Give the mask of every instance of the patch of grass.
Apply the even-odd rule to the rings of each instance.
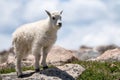
[[[2,69],[0,70],[0,74],[4,74],[8,73],[15,72],[15,68],[5,68],[7,69]],[[29,70],[33,70],[35,68],[31,67],[23,67],[22,70],[24,71]]]
[[[119,80],[120,78],[120,62],[101,62],[93,61],[95,62],[91,61],[76,61],[72,62],[75,63],[79,64],[85,68],[86,70],[81,74],[77,80]]]
[[[15,69],[13,68],[9,68],[5,69],[0,69],[0,74],[7,74],[5,73],[15,72]]]
[[[15,70],[15,68],[8,68],[4,69],[0,69],[0,74],[4,74],[13,72],[17,72]],[[22,67],[22,70],[25,71],[30,70],[34,70],[34,67],[32,66],[30,67]],[[53,68],[55,66],[49,65],[49,68]],[[41,71],[43,69],[41,65],[40,67]]]

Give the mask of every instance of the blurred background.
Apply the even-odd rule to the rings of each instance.
[[[12,34],[15,30],[17,28],[24,24],[40,20],[41,19],[43,19],[47,17],[47,15],[45,12],[45,10],[52,11],[56,10],[60,11],[63,10],[62,18],[63,24],[62,28],[59,30],[58,34],[58,38],[56,44],[68,49],[77,49],[82,45],[93,46],[91,47],[102,45],[115,44],[119,46],[120,46],[120,0],[0,0],[0,50],[2,50],[7,49],[11,47],[12,39]]]

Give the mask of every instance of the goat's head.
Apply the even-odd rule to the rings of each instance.
[[[60,12],[56,11],[50,13],[49,11],[45,10],[49,17],[52,25],[54,27],[57,29],[59,29],[62,25],[61,18],[62,20],[61,15],[63,11]]]

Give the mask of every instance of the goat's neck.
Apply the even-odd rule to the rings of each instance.
[[[55,29],[55,28],[52,24],[50,18],[47,18],[47,23],[48,21],[49,28],[48,28],[50,32],[57,33],[57,29]]]
[[[52,25],[50,18],[49,17],[46,19],[50,28]]]
[[[47,33],[52,34],[56,34],[57,32],[57,28],[56,30],[50,21],[50,18],[47,18],[46,20],[48,24],[47,23],[48,27]]]

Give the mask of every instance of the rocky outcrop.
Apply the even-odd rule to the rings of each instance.
[[[75,55],[77,59],[85,61],[86,60],[90,59],[95,58],[101,55],[98,51],[94,50],[92,47],[82,46],[81,46],[79,50]]]
[[[0,75],[0,80],[2,80],[1,73]]]
[[[24,74],[25,72],[25,77],[23,78],[17,78],[16,73],[3,74],[1,75],[3,79],[4,80],[76,80],[81,73],[82,75],[82,73],[85,69],[79,65],[77,64],[64,64],[66,65],[55,67],[56,68],[51,68],[44,70],[43,70],[38,73],[34,73],[34,71],[25,71]]]
[[[8,62],[9,60],[8,61],[9,56],[14,55],[13,48],[8,49],[10,50],[6,50],[0,51],[0,64]]]
[[[68,50],[58,46],[54,46],[49,53],[47,59],[47,63],[49,64],[51,64],[58,67],[51,68],[44,70],[40,71],[40,73],[34,73],[34,71],[25,71],[24,74],[25,72],[25,77],[23,78],[17,78],[15,71],[14,73],[4,74],[1,75],[3,79],[4,80],[75,80],[85,69],[79,65],[77,64],[67,64],[65,63],[69,63],[76,59],[74,55],[75,55],[76,51]],[[13,68],[15,68],[15,57],[14,52],[12,55],[10,51],[8,58],[8,59],[5,64],[1,65],[0,64],[0,69]],[[34,64],[34,57],[33,55],[29,55],[26,59],[23,59],[22,64],[22,66],[33,66]],[[63,65],[65,66],[62,66]]]
[[[1,52],[0,53],[0,64],[4,63],[8,60],[9,52],[5,50]]]
[[[84,46],[84,45],[80,47],[79,51],[77,52],[76,57],[80,60],[86,61],[91,60],[96,60],[96,58],[100,56],[105,52],[108,50],[113,50],[111,49],[120,48],[116,45],[112,44],[110,45],[106,45],[98,46],[93,48],[88,46]]]
[[[58,65],[56,66],[61,65],[62,65],[62,64],[70,62],[77,59],[78,58],[75,58],[74,54],[75,56],[75,52],[74,51],[65,49],[59,46],[54,46],[49,53],[47,57],[47,63],[53,65]],[[0,64],[0,69],[7,68],[7,67],[10,68],[15,68],[15,55],[11,53],[9,53],[8,59],[5,64]],[[33,55],[29,55],[26,59],[23,59],[22,64],[22,66],[33,66],[34,64],[34,56]]]
[[[47,62],[50,64],[55,65],[59,65],[63,63],[70,62],[76,59],[78,58],[75,58],[74,54],[75,56],[75,52],[71,50],[68,50],[59,46],[54,46],[49,53],[47,58]]]
[[[74,54],[75,56],[75,52],[70,50],[68,50],[59,46],[54,46],[48,54],[47,59],[47,63],[49,64],[56,65],[60,65],[64,63],[70,62],[77,59],[78,58],[75,58]],[[32,64],[34,60],[34,56],[33,55],[29,55],[25,62],[27,63],[31,63]]]
[[[94,49],[102,54],[105,52],[105,51],[114,49],[119,48],[117,45],[112,44],[110,45],[103,45],[95,47]]]
[[[14,56],[10,54],[8,57],[8,60],[4,63],[0,64],[0,69],[13,68],[15,68],[15,56]]]
[[[120,49],[119,48],[115,48],[117,49],[109,50],[105,51],[102,55],[92,60],[95,61],[93,60],[98,61],[120,61]]]

